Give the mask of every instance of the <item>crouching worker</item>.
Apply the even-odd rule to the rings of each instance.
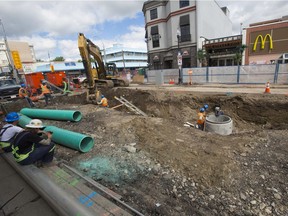
[[[203,130],[204,130],[205,119],[205,115],[204,114],[205,110],[204,108],[200,108],[198,115],[197,123],[198,129]]]
[[[26,125],[26,129],[18,134],[15,138],[12,147],[12,152],[17,162],[22,165],[27,165],[32,164],[36,162],[44,165],[52,162],[54,153],[55,145],[51,140],[52,134],[51,132],[47,132],[40,130],[46,128],[43,125],[41,120],[37,119],[32,119],[28,125]],[[46,139],[42,138],[46,135]]]
[[[96,104],[101,105],[104,107],[109,107],[107,98],[103,95],[101,95],[101,101]]]
[[[22,128],[17,126],[20,116],[15,112],[11,112],[7,114],[5,118],[5,122],[8,122],[1,128],[0,133],[0,145],[3,151],[7,152],[11,152],[12,151],[11,147],[11,143],[16,135],[24,129]]]

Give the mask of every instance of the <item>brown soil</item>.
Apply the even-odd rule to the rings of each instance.
[[[54,125],[69,130],[89,135],[95,139],[95,146],[87,153],[80,153],[76,151],[62,146],[58,146],[55,157],[66,160],[68,164],[82,171],[89,176],[123,196],[124,201],[145,215],[264,215],[288,215],[288,183],[287,179],[288,171],[288,105],[287,96],[281,95],[247,94],[231,95],[190,93],[186,92],[169,92],[164,89],[156,91],[133,90],[122,88],[116,88],[104,91],[111,108],[120,103],[113,98],[122,96],[146,113],[149,117],[137,115],[123,106],[116,109],[107,109],[91,104],[86,104],[84,95],[57,98],[56,102],[48,108],[80,110],[83,116],[80,122],[67,122],[44,120],[46,124]],[[231,135],[223,136],[183,126],[184,122],[196,123],[197,110],[205,104],[209,104],[210,112],[215,104],[221,104],[222,110],[232,118],[234,129]],[[130,152],[126,149],[136,147],[136,152]]]

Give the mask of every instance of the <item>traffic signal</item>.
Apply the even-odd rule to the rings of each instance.
[[[16,70],[17,69],[22,69],[22,65],[19,53],[18,51],[11,51],[11,53]]]

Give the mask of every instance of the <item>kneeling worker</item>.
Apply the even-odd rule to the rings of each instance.
[[[16,135],[24,129],[22,128],[17,126],[20,116],[15,112],[11,112],[6,115],[5,122],[8,122],[1,128],[0,133],[0,145],[3,151],[7,152],[11,152],[12,151],[11,147],[11,143]]]
[[[39,162],[45,164],[52,162],[54,153],[55,145],[51,140],[52,132],[46,132],[40,130],[46,128],[43,125],[41,120],[37,119],[32,119],[28,125],[26,125],[26,129],[18,134],[15,138],[12,147],[12,152],[14,157],[19,164],[24,165],[34,164],[32,163]],[[41,136],[46,135],[46,139]]]
[[[96,104],[101,105],[104,107],[110,107],[108,105],[108,101],[106,97],[103,95],[101,95],[101,101]]]

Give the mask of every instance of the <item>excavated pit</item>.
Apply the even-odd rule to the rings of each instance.
[[[86,93],[76,96],[63,96],[55,98],[54,103],[45,108],[54,109],[66,109],[79,110],[83,116],[82,120],[78,122],[49,121],[45,120],[45,124],[89,135],[95,140],[95,145],[88,153],[82,153],[57,145],[55,157],[63,159],[71,166],[78,169],[86,175],[121,195],[126,202],[145,215],[165,215],[186,216],[195,215],[199,216],[214,215],[266,215],[267,211],[271,211],[271,215],[288,215],[286,189],[288,185],[286,180],[288,173],[287,165],[288,133],[288,104],[287,97],[283,95],[245,94],[215,94],[165,91],[165,89],[151,90],[138,90],[126,88],[103,89],[103,93],[109,100],[110,110],[85,102]],[[225,136],[182,126],[186,122],[195,123],[197,119],[197,111],[205,104],[209,105],[208,112],[212,112],[214,105],[220,104],[224,114],[233,120],[233,130],[231,134]],[[146,113],[148,117],[136,115],[124,106],[110,109],[120,104],[113,96],[125,98]],[[18,111],[26,104],[22,101],[5,106],[10,111]],[[251,205],[254,199],[258,204]],[[43,101],[39,106],[44,108]],[[265,206],[263,210],[258,206]]]

